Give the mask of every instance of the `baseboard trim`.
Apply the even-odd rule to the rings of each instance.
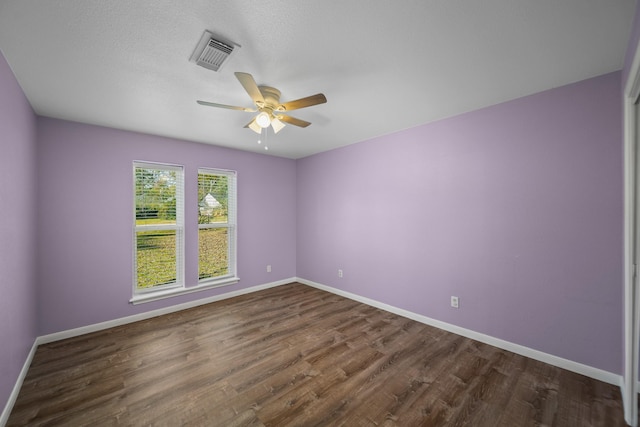
[[[258,291],[297,282],[344,297],[435,327],[509,351],[527,357],[611,384],[623,388],[624,383],[621,375],[616,374],[576,362],[536,350],[464,328],[434,319],[399,308],[362,296],[298,277],[293,277],[226,293],[164,308],[108,321],[37,337],[26,359],[22,369],[10,396],[0,417],[0,426],[5,427],[38,346],[44,344],[78,336],[159,316]]]
[[[297,278],[290,278],[251,287],[192,301],[142,313],[99,323],[54,333],[38,337],[35,342],[39,345],[57,341],[107,329],[163,315],[168,314],[211,303],[258,291],[275,287],[295,282]]]
[[[27,357],[14,386],[12,391],[0,417],[0,426],[4,427],[7,423],[11,412],[16,401],[24,380],[26,376],[31,363],[35,354],[38,345],[36,340],[35,340]]]
[[[214,302],[219,301],[254,292],[288,284],[297,281],[294,277],[225,293],[164,308],[90,325],[36,337],[11,394],[0,417],[0,427],[4,427],[7,422],[38,346],[44,344],[78,336],[151,318],[180,311]]]
[[[399,308],[365,297],[315,282],[297,277],[296,281],[303,284],[360,302],[410,319],[472,339],[536,360],[617,386],[622,386],[622,376],[550,354],[487,335],[451,324],[434,319]]]
[[[7,422],[36,351],[39,345],[53,342],[82,335],[155,317],[180,311],[214,302],[223,300],[258,291],[288,284],[297,281],[294,277],[225,293],[218,295],[168,307],[121,318],[41,336],[36,337],[18,378],[3,411],[0,415],[0,427],[4,427]]]

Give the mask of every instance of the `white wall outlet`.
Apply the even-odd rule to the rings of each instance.
[[[343,277],[343,271],[342,269],[338,269],[338,277],[341,278]]]
[[[267,265],[266,270],[269,274],[271,271],[271,265]]]
[[[451,307],[455,308],[459,308],[459,298],[456,296],[451,296]]]

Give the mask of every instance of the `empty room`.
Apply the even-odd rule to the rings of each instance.
[[[640,122],[640,17],[635,0],[583,1],[492,0],[483,2],[419,1],[196,1],[0,0],[0,426],[183,426],[638,426],[640,299],[636,272],[640,243],[638,149]]]

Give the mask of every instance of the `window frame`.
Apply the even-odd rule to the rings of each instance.
[[[192,236],[191,206],[186,207],[186,200],[192,201],[190,188],[189,194],[185,193],[186,181],[192,182],[187,176],[187,168],[182,165],[150,161],[134,160],[132,169],[133,181],[132,210],[133,214],[132,233],[132,260],[133,264],[132,273],[132,298],[128,301],[134,305],[205,290],[218,287],[231,285],[241,281],[237,274],[237,171],[207,167],[201,167],[197,169],[198,173],[224,174],[231,177],[228,192],[228,240],[228,274],[212,278],[199,279],[199,249],[196,253],[198,266],[195,272],[198,282],[192,286],[188,286],[185,279],[186,269],[185,264],[192,265],[186,258],[185,241]],[[176,282],[170,284],[155,286],[145,289],[139,289],[137,285],[137,232],[171,228],[173,225],[155,225],[137,226],[136,221],[136,171],[139,167],[153,169],[175,170],[179,171],[176,192],[176,227]],[[198,200],[198,185],[196,176],[195,200]],[[198,227],[195,235],[197,248],[200,227]],[[197,218],[192,218],[197,225]],[[189,211],[189,217],[184,213]],[[189,240],[188,244],[193,245]]]
[[[213,287],[222,286],[235,283],[240,279],[237,276],[237,172],[232,170],[207,167],[199,167],[197,171],[197,189],[198,195],[200,188],[200,174],[228,177],[227,192],[227,223],[208,223],[202,224],[198,223],[198,269],[197,274],[199,286]],[[200,230],[205,229],[213,229],[216,228],[226,228],[227,232],[227,274],[214,277],[200,278],[200,253],[199,246]],[[199,196],[197,202],[200,203]]]
[[[184,167],[180,165],[145,161],[133,161],[133,216],[133,264],[132,297],[131,302],[138,300],[146,300],[161,295],[174,292],[185,288],[185,237],[184,204],[185,194],[184,190],[185,178]],[[137,203],[136,196],[136,169],[146,169],[176,172],[176,219],[175,224],[138,225],[136,214]],[[176,281],[171,283],[144,288],[138,287],[138,245],[137,240],[139,232],[150,231],[165,231],[175,231]]]

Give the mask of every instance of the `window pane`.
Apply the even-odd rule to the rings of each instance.
[[[136,225],[161,224],[176,224],[176,186],[178,178],[178,172],[174,170],[168,170],[137,167],[135,171],[135,181]]]
[[[233,171],[217,169],[199,168],[198,173],[198,213],[199,233],[199,266],[198,273],[200,282],[206,282],[212,279],[220,279],[236,275],[236,245],[235,241],[236,213],[236,175]]]
[[[162,230],[158,231],[150,231],[136,232],[137,250],[136,249],[137,265],[137,289],[153,288],[151,287],[176,283],[176,242],[177,236],[175,230]]]
[[[229,274],[228,261],[228,250],[229,246],[228,239],[228,228],[207,228],[199,230],[199,279],[215,278]]]
[[[229,177],[225,175],[220,175],[205,173],[198,173],[198,202],[199,211],[198,224],[227,223],[228,219],[228,199]]]

